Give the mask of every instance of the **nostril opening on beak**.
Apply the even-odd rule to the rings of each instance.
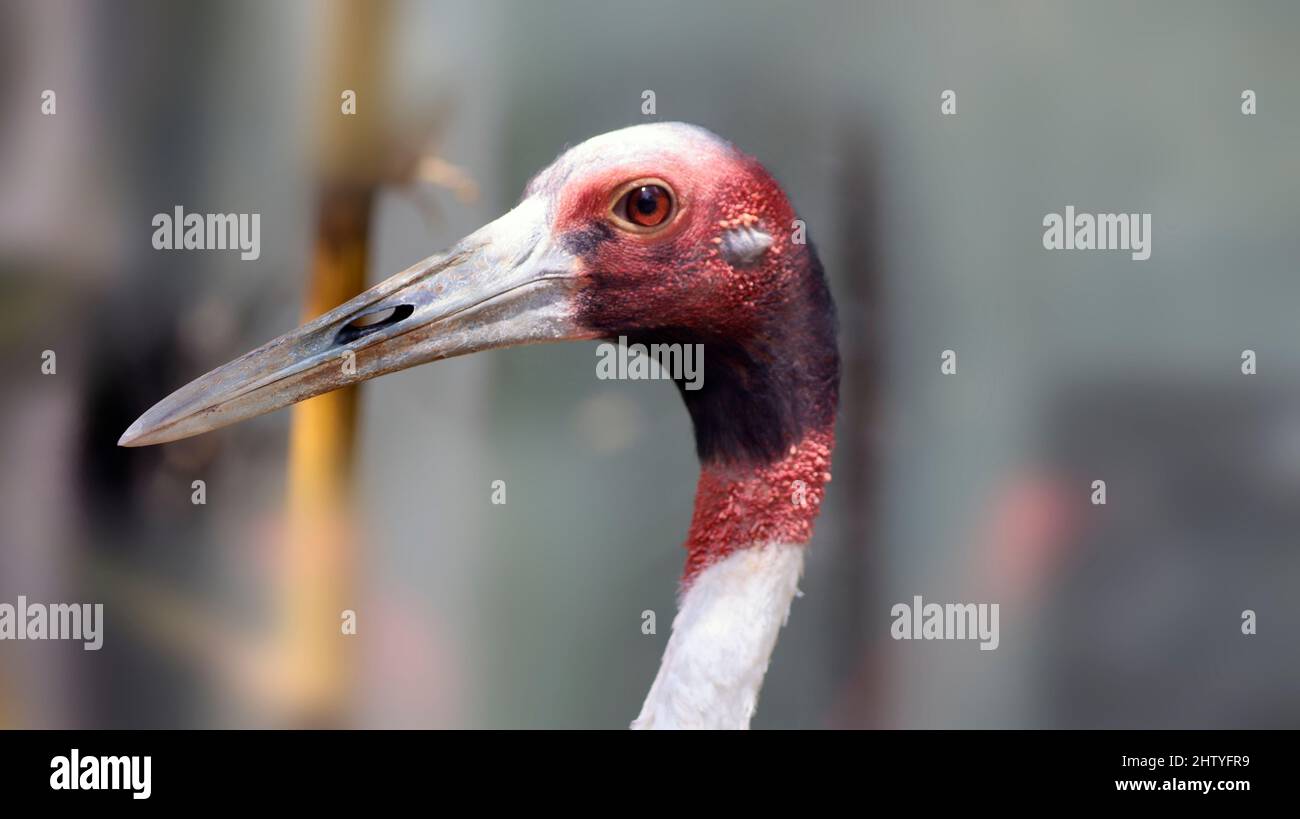
[[[414,312],[414,305],[404,305],[390,307],[360,316],[341,328],[336,337],[336,344],[345,344],[388,326],[390,326],[407,318]]]

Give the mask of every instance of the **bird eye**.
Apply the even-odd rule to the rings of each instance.
[[[663,225],[668,221],[673,209],[673,198],[668,189],[660,184],[639,184],[632,187],[615,206],[615,214],[635,226],[642,228],[654,228]]]

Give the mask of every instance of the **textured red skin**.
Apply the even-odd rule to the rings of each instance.
[[[767,543],[806,544],[810,539],[830,475],[834,435],[832,429],[813,431],[791,449],[790,455],[774,463],[758,467],[730,467],[723,465],[706,465],[701,469],[690,530],[686,543],[687,560],[682,580],[683,588],[688,587],[701,570],[738,550]]]
[[[561,193],[555,229],[562,234],[608,218],[611,192],[633,180],[652,177],[666,181],[675,193],[679,210],[666,230],[646,235],[617,231],[615,237],[581,260],[584,272],[599,270],[602,282],[599,311],[608,323],[627,329],[653,324],[706,329],[742,341],[760,326],[762,318],[781,311],[781,303],[798,295],[792,291],[800,271],[790,251],[794,213],[780,187],[756,161],[737,152],[720,151],[717,157],[675,165],[649,161],[608,168],[569,183]],[[726,231],[746,225],[755,225],[774,239],[761,264],[737,270],[722,256],[721,245]],[[627,298],[612,298],[622,291]]]
[[[566,181],[559,193],[554,228],[561,235],[608,220],[613,194],[634,180],[650,178],[666,181],[675,194],[677,209],[668,228],[650,235],[619,231],[579,261],[585,274],[599,273],[601,286],[580,294],[580,313],[599,316],[602,325],[625,329],[661,325],[706,329],[741,342],[753,336],[775,317],[785,317],[806,294],[799,293],[806,260],[792,247],[793,210],[782,190],[757,160],[725,146],[702,155],[658,157],[606,168]],[[736,551],[768,543],[807,544],[830,476],[833,426],[808,430],[782,459],[763,465],[702,464],[681,586],[686,589],[702,569]],[[773,243],[757,265],[735,268],[720,252],[725,232],[751,225],[772,236]],[[781,351],[797,362],[802,354],[798,348]],[[804,482],[799,498],[796,481]]]

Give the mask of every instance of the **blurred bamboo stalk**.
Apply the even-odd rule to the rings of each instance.
[[[330,727],[348,725],[354,698],[359,647],[342,630],[344,611],[356,611],[359,624],[367,622],[359,602],[357,521],[352,486],[358,393],[352,386],[299,403],[292,408],[283,527],[268,594],[274,605],[270,629],[249,631],[219,626],[220,618],[162,584],[121,572],[108,562],[99,568],[114,588],[128,590],[119,598],[135,624],[168,648],[216,672],[258,718],[290,726]],[[433,101],[409,111],[403,123],[387,103],[385,71],[392,5],[388,2],[355,3],[337,0],[325,8],[324,64],[316,97],[320,105],[315,122],[317,195],[313,259],[301,315],[307,322],[366,289],[371,220],[378,191],[385,184],[413,190],[418,205],[421,183],[451,190],[464,202],[478,194],[477,183],[467,171],[442,158],[429,146],[446,111]],[[355,114],[343,113],[343,92],[355,93]]]
[[[290,433],[284,573],[279,598],[284,603],[283,621],[289,702],[292,722],[335,725],[344,719],[350,676],[341,629],[341,613],[357,607],[353,582],[355,563],[355,533],[351,481],[357,410],[356,387],[349,387],[308,400],[294,408]],[[322,195],[313,270],[303,319],[313,318],[364,290],[371,198],[367,191],[327,191]]]
[[[353,386],[313,398],[294,407],[290,435],[284,559],[276,597],[281,606],[276,656],[281,657],[287,722],[300,725],[333,726],[346,723],[354,683],[348,638],[341,633],[343,611],[358,609],[356,575],[356,531],[351,482],[357,418],[357,390]],[[313,264],[302,319],[312,319],[363,291],[366,285],[369,231],[375,192],[384,179],[385,133],[384,70],[390,6],[387,2],[352,3],[339,0],[329,5],[325,45],[327,62],[319,92],[320,180]],[[340,107],[345,89],[356,92],[356,114],[346,116]]]

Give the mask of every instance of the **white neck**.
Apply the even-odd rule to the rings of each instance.
[[[805,546],[773,543],[738,550],[699,572],[683,596],[658,674],[637,719],[631,724],[634,729],[747,729],[757,703],[759,691],[780,629],[786,621],[802,569]]]

